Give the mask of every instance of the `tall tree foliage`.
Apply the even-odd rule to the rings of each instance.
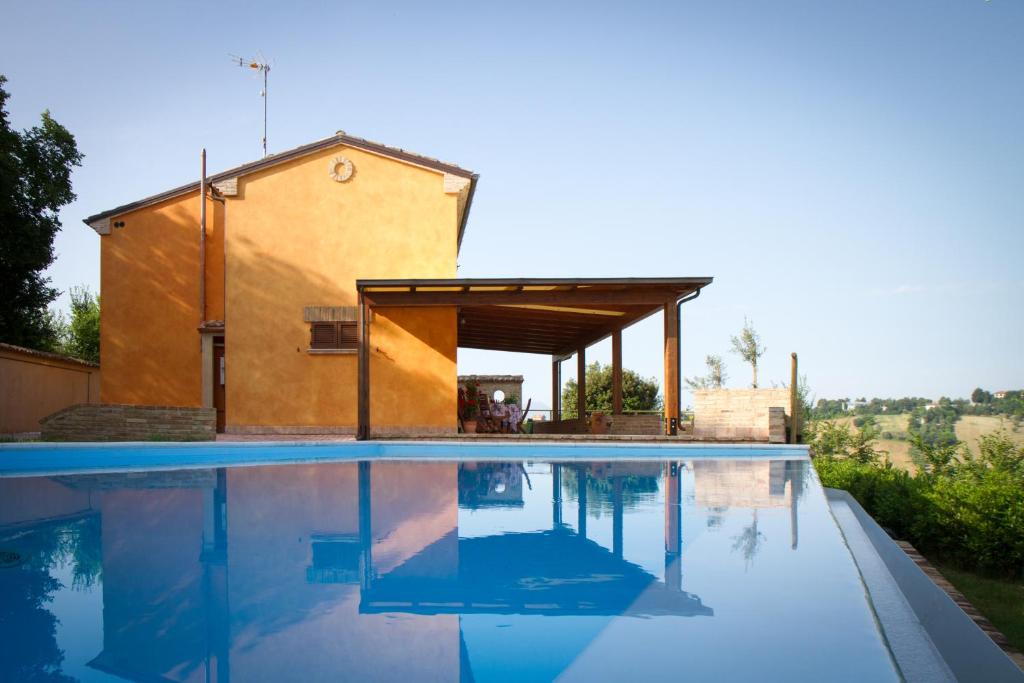
[[[634,371],[623,368],[622,386],[623,390],[623,409],[628,411],[655,410],[661,408],[661,400],[659,396],[659,385],[657,380],[644,378]],[[598,410],[608,412],[612,412],[612,366],[595,361],[586,367],[586,409],[593,411]],[[562,419],[575,419],[577,415],[577,405],[578,385],[575,379],[569,379],[564,385],[562,393]]]
[[[61,226],[57,211],[75,199],[71,183],[72,168],[81,164],[82,158],[72,134],[44,111],[39,125],[22,132],[12,131],[5,106],[9,95],[4,87],[7,79],[0,74],[0,293],[0,341],[34,348],[53,349],[58,340],[46,307],[60,294],[42,273],[54,260],[53,241]]]
[[[70,289],[71,305],[71,318],[67,326],[62,350],[65,354],[88,361],[99,363],[100,341],[100,300],[98,295],[94,295],[87,287],[74,287]]]
[[[760,337],[749,320],[744,317],[744,325],[739,335],[731,337],[732,350],[739,355],[746,362],[751,364],[752,370],[752,388],[758,388],[758,364],[759,360],[767,350],[761,343]]]
[[[971,393],[971,401],[976,404],[987,404],[992,402],[994,397],[991,393],[978,387]]]

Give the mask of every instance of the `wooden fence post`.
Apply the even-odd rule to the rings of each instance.
[[[790,437],[789,442],[794,444],[799,442],[799,437],[801,432],[800,415],[801,409],[798,390],[798,360],[796,352],[791,352],[790,410]]]

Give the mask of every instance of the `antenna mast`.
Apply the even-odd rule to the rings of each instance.
[[[267,110],[268,88],[268,74],[271,68],[268,62],[262,58],[257,58],[247,59],[233,55],[231,55],[232,61],[237,61],[237,65],[242,68],[249,68],[262,73],[263,79],[263,88],[260,94],[263,99],[264,105],[264,125],[262,142],[263,156],[267,157]]]

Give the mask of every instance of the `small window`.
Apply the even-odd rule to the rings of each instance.
[[[328,322],[312,322],[311,327],[310,350],[355,351],[358,347],[357,323],[353,321],[332,321]]]

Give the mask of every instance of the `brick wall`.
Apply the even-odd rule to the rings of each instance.
[[[664,434],[664,419],[661,414],[624,415],[614,415],[610,413],[604,413],[604,419],[611,424],[605,433],[613,435],[647,435],[658,436]],[[594,433],[589,422],[582,422],[578,420],[564,420],[560,421],[534,421],[534,434],[585,434]]]
[[[750,441],[784,443],[786,439],[786,425],[790,412],[790,398],[788,389],[731,389],[694,391],[694,438],[700,440]]]
[[[197,408],[100,404],[77,404],[56,412],[40,420],[42,440],[67,441],[144,441],[151,440],[184,441],[216,440],[216,413],[214,408]]]
[[[608,433],[615,435],[663,435],[665,431],[665,422],[663,414],[613,415],[606,416],[611,420],[611,425]]]
[[[572,420],[544,421],[535,421],[533,427],[533,434],[590,434],[590,429],[587,423],[574,419]]]

